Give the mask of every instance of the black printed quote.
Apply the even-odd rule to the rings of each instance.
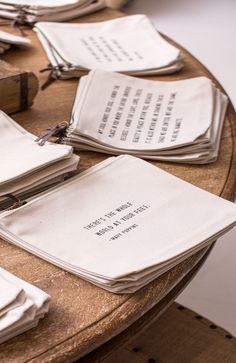
[[[183,120],[182,117],[174,117],[174,110],[177,96],[177,92],[172,91],[167,94],[151,92],[145,89],[128,86],[124,87],[116,83],[111,91],[103,113],[102,118],[98,126],[97,133],[114,139],[119,134],[119,142],[124,143],[130,138],[130,142],[134,144],[164,144],[169,137],[171,142],[176,142],[180,133]]]
[[[147,204],[141,204],[136,207],[133,203],[129,201],[122,204],[116,208],[106,213],[101,217],[95,219],[85,226],[83,228],[91,232],[96,236],[101,237],[107,234],[109,238],[109,242],[116,240],[126,235],[135,229],[139,226],[135,220],[139,215],[145,213],[151,206]],[[109,235],[112,233],[112,236]]]

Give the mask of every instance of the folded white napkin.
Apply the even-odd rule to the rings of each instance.
[[[19,208],[0,216],[0,235],[12,243],[97,285],[110,291],[119,293],[134,292],[200,249],[212,243],[217,238],[234,226],[236,222],[236,208],[234,204],[209,193],[179,179],[140,159],[125,155],[110,158],[45,193]],[[70,213],[65,214],[68,209]]]
[[[217,89],[210,79],[202,77],[176,81],[153,81],[136,78],[116,73],[99,70],[94,70],[80,80],[69,126],[63,142],[81,150],[92,150],[112,154],[118,154],[127,153],[147,159],[194,163],[207,163],[215,161],[218,156],[222,128],[227,105],[227,98],[221,91]]]
[[[182,68],[182,62],[180,58],[180,51],[170,44],[159,34],[145,15],[134,15],[101,22],[77,24],[64,23],[42,22],[37,23],[34,28],[42,44],[54,71],[55,78],[61,77],[64,78],[79,77],[87,72],[91,69],[101,69],[139,75],[152,74],[172,73]]]
[[[69,146],[65,146],[47,142],[42,147],[35,141],[36,137],[28,132],[15,122],[8,116],[0,111],[0,131],[1,135],[0,154],[0,162],[1,166],[0,175],[0,204],[15,198],[8,195],[11,194],[18,198],[25,194],[30,195],[46,187],[64,179],[69,173],[77,168],[79,157],[73,154],[73,149]]]
[[[0,303],[0,343],[5,341],[37,325],[40,318],[43,318],[48,311],[49,308],[50,296],[38,288],[30,284],[10,273],[2,268],[0,268],[0,288],[1,292]]]

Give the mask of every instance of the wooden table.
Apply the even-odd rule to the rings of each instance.
[[[49,314],[41,321],[37,327],[5,343],[0,346],[0,362],[41,362],[70,362],[82,357],[81,362],[94,362],[104,356],[138,332],[167,307],[189,281],[206,257],[207,250],[205,249],[197,253],[134,294],[130,295],[116,295],[103,290],[36,257],[4,241],[0,241],[0,260],[3,267],[20,277],[43,289],[53,297]],[[231,103],[228,109],[222,138],[220,154],[218,161],[212,164],[203,166],[181,165],[170,163],[154,163],[165,170],[210,192],[228,199],[232,199],[234,193],[236,172],[235,123],[236,117]],[[73,80],[55,82],[46,90],[39,93],[32,108],[28,110],[14,115],[14,119],[25,128],[35,134],[39,134],[49,126],[69,119],[78,81]],[[27,34],[33,43],[33,47],[27,50],[11,50],[5,53],[3,59],[20,68],[32,70],[37,74],[42,84],[48,75],[39,73],[40,69],[45,67],[47,60],[32,30],[27,30]],[[216,81],[210,73],[195,59],[182,48],[182,54],[185,65],[184,69],[175,75],[158,77],[148,77],[152,79],[172,80],[204,75]],[[89,152],[81,152],[81,162],[79,170],[81,171],[106,158],[106,155]],[[125,15],[121,13],[107,9],[79,20],[80,22],[104,20]]]

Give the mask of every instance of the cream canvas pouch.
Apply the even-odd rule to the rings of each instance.
[[[179,60],[179,50],[174,47],[164,40],[157,32],[145,15],[134,15],[116,19],[94,23],[75,24],[40,22],[36,24],[35,30],[43,36],[50,45],[47,49],[50,53],[50,46],[55,51],[64,62],[65,66],[68,64],[79,69],[104,69],[110,71],[115,71],[133,73],[154,70],[156,73],[157,69],[171,65]]]
[[[55,144],[55,143],[46,142],[42,148],[36,141],[36,137],[25,130],[21,126],[17,124],[7,115],[1,112],[0,117],[1,144],[0,149],[0,162],[2,166],[0,173],[0,200],[4,199],[9,193],[17,194],[34,188],[46,183],[51,184],[55,180],[62,177],[71,171],[77,168],[79,157],[72,153],[72,147]]]
[[[181,259],[185,254],[190,255],[198,248],[202,248],[210,243],[234,225],[236,220],[236,208],[234,204],[199,189],[139,159],[128,156],[121,156],[96,166],[92,171],[76,177],[51,191],[42,195],[16,210],[9,212],[0,218],[0,234],[11,242],[67,270],[92,281],[97,284],[101,283],[100,279],[120,281],[126,276],[153,267],[156,271],[153,276],[157,275],[160,269]],[[69,208],[71,213],[68,217],[62,212]],[[27,226],[21,222],[27,218],[28,222]],[[102,284],[105,289],[107,284]]]
[[[0,31],[0,42],[2,42],[8,45],[26,46],[27,46],[31,45],[31,41],[28,39],[24,37],[15,35],[4,31]],[[6,45],[4,48],[6,49]]]
[[[212,84],[210,80],[204,77],[195,78],[188,80],[167,82],[143,80],[133,77],[126,76],[115,73],[95,70],[91,72],[86,79],[86,86],[82,82],[83,91],[78,90],[79,95],[76,99],[72,114],[71,127],[72,133],[99,143],[114,148],[126,150],[148,150],[159,150],[178,147],[187,144],[191,144],[207,131],[211,125],[213,110],[212,93]],[[93,105],[96,98],[96,107]]]
[[[3,310],[0,310],[0,343],[5,341],[37,325],[39,320],[48,312],[50,300],[50,296],[46,293],[35,286],[21,279],[2,268],[0,268],[0,288],[1,286],[0,306],[5,310],[2,315]]]
[[[77,0],[63,1],[59,0],[51,1],[16,1],[6,0],[0,4],[0,16],[11,19],[19,19],[23,22],[34,23],[39,20],[44,21],[63,21],[71,19],[100,9],[105,7],[105,0]]]
[[[206,77],[198,77],[186,80],[165,82],[144,80],[111,72],[96,70],[81,78],[74,103],[71,120],[65,136],[60,141],[80,150],[90,150],[118,155],[128,153],[132,155],[153,160],[161,160],[188,163],[206,163],[216,161],[219,152],[220,140],[228,101],[226,96]],[[96,99],[96,107],[93,100]]]
[[[5,314],[10,310],[20,305],[24,302],[25,298],[25,293],[23,289],[15,284],[10,282],[3,277],[1,272],[2,270],[0,267],[0,292],[1,290],[0,299],[0,318],[1,320],[1,316]]]

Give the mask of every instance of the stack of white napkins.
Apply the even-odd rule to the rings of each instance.
[[[56,187],[17,209],[6,212],[0,216],[0,235],[10,242],[111,292],[122,293],[134,292],[200,249],[210,244],[236,224],[236,208],[234,204],[198,188],[138,158],[124,155],[117,157],[112,157]]]
[[[28,132],[15,122],[8,116],[0,111],[0,132],[1,136],[0,151],[0,209],[4,209],[16,203],[18,198],[23,198],[43,190],[49,186],[62,181],[69,173],[77,168],[79,157],[73,154],[73,149],[69,146],[56,144],[48,142],[42,147],[35,141],[36,137]]]
[[[38,21],[63,21],[68,20],[91,13],[99,10],[105,7],[105,0],[5,0],[0,3],[0,17],[14,20],[21,24],[27,23],[32,24]]]
[[[49,308],[50,296],[43,291],[10,273],[2,268],[0,268],[0,343],[1,343],[30,329],[38,325],[39,319],[43,318],[48,311]]]
[[[2,31],[0,31],[0,54],[4,53],[7,50],[13,45],[18,46],[29,46],[31,43],[31,41],[21,36],[14,35],[10,33]]]
[[[192,163],[209,163],[215,161],[218,155],[222,129],[227,103],[227,97],[219,90],[215,86],[209,78],[201,77],[176,81],[155,81],[145,80],[111,72],[96,70],[90,72],[89,75],[81,78],[77,92],[69,128],[65,137],[62,141],[71,145],[78,149],[92,150],[105,153],[114,154],[127,153],[147,159]]]
[[[142,75],[172,73],[182,68],[182,63],[179,50],[177,49],[162,38],[145,15],[134,15],[101,22],[80,24],[58,23],[43,22],[37,23],[34,29],[37,33],[38,37],[41,42],[51,64],[55,71],[55,77],[69,78],[74,77],[79,77],[92,69],[102,69],[110,71],[115,71],[135,75]]]

